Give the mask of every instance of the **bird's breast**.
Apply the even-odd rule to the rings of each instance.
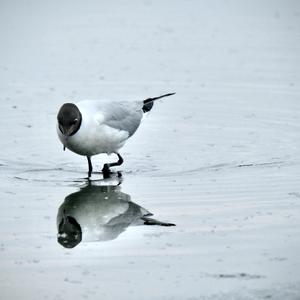
[[[96,122],[85,122],[83,119],[80,129],[73,135],[69,137],[66,142],[62,133],[58,130],[57,130],[60,141],[70,150],[80,155],[87,156],[91,156],[102,153],[107,153],[109,154],[115,152],[124,145],[125,142],[128,137],[128,133],[124,131],[115,129],[104,124],[100,124]]]

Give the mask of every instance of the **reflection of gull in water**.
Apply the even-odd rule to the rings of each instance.
[[[102,241],[113,240],[129,226],[136,225],[150,225],[171,226],[175,224],[161,222],[149,217],[153,214],[140,206],[130,201],[130,195],[121,192],[121,185],[107,185],[107,180],[103,181],[106,185],[96,185],[90,184],[86,186],[78,191],[67,196],[58,211],[57,221],[58,231],[58,242],[67,248],[73,248],[82,241]]]

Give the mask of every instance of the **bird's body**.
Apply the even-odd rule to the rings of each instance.
[[[127,102],[115,102],[96,100],[88,100],[79,102],[75,104],[71,103],[65,103],[60,109],[57,117],[58,121],[57,126],[57,134],[64,147],[76,153],[87,157],[89,166],[89,177],[91,176],[92,168],[91,157],[98,154],[103,153],[109,154],[114,153],[118,155],[119,160],[115,163],[105,164],[102,171],[106,174],[110,172],[109,168],[112,166],[122,165],[123,160],[119,153],[119,149],[125,144],[126,140],[134,134],[140,124],[144,114],[152,109],[153,101],[174,94],[172,93],[153,98],[149,98],[143,101]]]
[[[82,101],[76,104],[82,116],[82,120],[80,128],[75,134],[68,137],[67,141],[65,141],[65,137],[57,125],[57,132],[60,140],[68,149],[80,155],[86,156],[90,157],[101,153],[105,153],[109,154],[113,153],[117,153],[119,149],[123,146],[126,141],[136,130],[139,126],[143,115],[142,106],[142,102],[114,102],[91,100]]]

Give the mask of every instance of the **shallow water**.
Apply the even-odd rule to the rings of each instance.
[[[0,267],[0,283],[1,299],[187,299],[299,299],[300,289],[300,218],[300,162],[299,158],[300,106],[300,50],[300,8],[297,2],[285,1],[241,3],[237,1],[215,2],[196,1],[180,2],[133,1],[127,4],[92,1],[85,6],[79,1],[42,3],[31,1],[19,3],[4,0],[0,13],[2,41],[0,67],[0,104],[2,115],[0,121],[1,154],[0,159]],[[100,172],[92,175],[92,185],[100,189],[96,199],[89,190],[81,196],[87,183],[87,160],[68,151],[64,152],[55,132],[56,112],[63,101],[75,101],[86,98],[141,99],[173,91],[178,94],[156,104],[139,129],[122,150],[125,163],[120,169],[123,178],[104,181]],[[61,209],[74,194],[80,209],[74,212],[67,205],[66,214],[81,223],[82,239],[73,249],[67,249],[57,242],[58,226],[62,218]],[[172,223],[177,226],[146,226],[139,215],[144,209],[152,213],[155,220]],[[94,169],[101,170],[103,162],[116,158],[103,156],[93,157]],[[119,193],[122,202],[106,204],[105,197]],[[101,216],[112,221],[115,227],[99,228]],[[130,198],[132,210],[126,210]]]

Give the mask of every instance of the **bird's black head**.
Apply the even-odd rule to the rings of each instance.
[[[75,134],[79,129],[82,121],[82,117],[80,112],[78,108],[75,104],[71,103],[66,103],[64,104],[63,104],[58,113],[57,117],[59,129],[61,132],[66,138]]]
[[[76,221],[76,219],[70,216],[67,216],[64,211],[63,219],[61,221],[59,225],[57,239],[58,243],[60,243],[63,247],[68,248],[72,248],[76,246],[81,242],[82,238],[82,232],[80,224]]]

